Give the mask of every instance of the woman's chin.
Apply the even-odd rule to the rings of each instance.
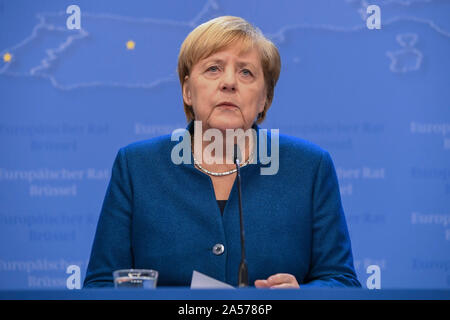
[[[209,127],[219,129],[219,130],[234,129],[242,128],[244,127],[244,123],[241,119],[237,119],[233,117],[222,117],[215,119],[211,119],[209,122]]]

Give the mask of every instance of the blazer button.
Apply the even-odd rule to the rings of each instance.
[[[219,255],[223,254],[224,250],[225,250],[224,245],[219,243],[219,244],[214,245],[213,250],[212,250],[215,255]]]

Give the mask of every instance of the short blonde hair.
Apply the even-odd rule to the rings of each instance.
[[[260,52],[262,66],[267,93],[267,97],[263,112],[259,114],[256,123],[261,123],[265,118],[274,96],[274,89],[279,77],[281,66],[281,59],[277,47],[263,35],[261,31],[242,18],[230,16],[221,16],[208,21],[195,28],[185,39],[181,47],[178,59],[178,72],[180,83],[182,88],[194,65],[201,60],[206,58],[215,53],[226,48],[232,44],[239,43],[242,49],[241,52],[245,52],[256,45]],[[188,122],[195,119],[192,106],[187,105],[183,100],[185,114]]]

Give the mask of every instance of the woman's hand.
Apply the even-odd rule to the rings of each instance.
[[[255,284],[255,287],[260,288],[269,288],[273,289],[278,288],[296,288],[298,289],[300,287],[296,279],[293,275],[285,273],[280,273],[273,275],[268,278],[265,280],[256,280],[254,284]]]

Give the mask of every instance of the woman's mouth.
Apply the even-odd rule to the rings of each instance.
[[[237,108],[239,107],[235,104],[231,102],[222,102],[218,104],[217,103],[216,107],[226,108],[227,109],[232,109]]]

